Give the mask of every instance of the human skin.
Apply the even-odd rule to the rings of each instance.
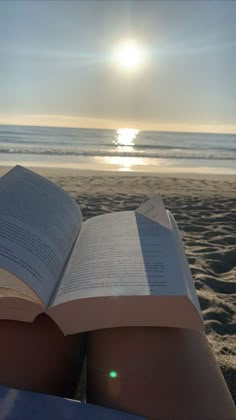
[[[0,320],[0,384],[19,389],[23,389],[57,395],[71,396],[71,391],[78,379],[79,360],[82,341],[82,335],[69,336],[65,337],[57,326],[47,315],[43,314],[36,318],[33,323],[29,323],[14,321]]]
[[[174,328],[129,327],[95,331],[88,334],[88,348],[87,361],[88,367],[87,388],[87,402],[122,410],[157,420],[231,420],[236,419],[235,407],[228,389],[206,337],[205,332]]]
[[[88,334],[87,354],[88,358],[87,381],[87,402],[130,412],[152,419],[171,420],[231,420],[236,419],[235,408],[226,384],[209,345],[204,332],[172,328],[127,327],[94,331]],[[53,321],[45,315],[40,315],[32,324],[15,321],[0,321],[0,384],[15,388],[65,396],[72,396],[72,391],[79,377],[80,370],[78,361],[82,360],[83,336],[79,334],[65,337]],[[110,372],[116,372],[115,378],[110,376]]]

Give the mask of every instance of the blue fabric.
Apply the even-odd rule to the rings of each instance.
[[[25,391],[21,391],[6,387],[0,386],[0,420],[50,420],[54,419],[61,420],[129,420],[144,420],[144,418],[130,414],[97,406],[90,404],[85,404],[78,401],[42,394]]]

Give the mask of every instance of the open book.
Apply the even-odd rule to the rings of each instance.
[[[31,322],[42,312],[46,312],[57,324],[65,335],[99,329],[126,326],[163,326],[202,329],[203,325],[200,307],[180,236],[174,219],[170,212],[166,211],[160,196],[150,199],[134,211],[126,211],[96,216],[83,223],[81,210],[75,201],[57,185],[21,166],[16,166],[0,179],[0,319],[9,319]]]

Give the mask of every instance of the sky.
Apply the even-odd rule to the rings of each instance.
[[[230,1],[126,1],[21,1],[0,1],[0,124],[18,124],[110,128],[131,127],[139,129],[153,129],[187,131],[236,132],[236,2]],[[142,51],[141,62],[133,71],[125,71],[113,57],[120,44],[131,39]]]

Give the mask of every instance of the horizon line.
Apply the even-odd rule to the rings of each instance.
[[[137,128],[132,127],[124,126],[117,128],[106,128],[91,126],[92,127],[84,126],[63,126],[49,125],[27,124],[19,124],[13,123],[9,124],[3,123],[0,122],[0,127],[3,126],[25,127],[47,128],[77,129],[87,130],[91,129],[92,130],[103,130],[116,131],[120,129],[123,129],[132,130]],[[200,134],[209,134],[236,135],[236,131],[234,132],[212,131],[195,131],[187,130],[165,129],[155,129],[151,128],[153,129],[137,129],[138,132],[150,132],[171,133],[179,133]]]
[[[195,133],[218,134],[236,134],[236,125],[230,124],[221,124],[217,125],[213,124],[187,124],[182,123],[178,124],[170,123],[162,123],[156,124],[151,122],[141,123],[141,124],[136,121],[118,121],[99,118],[79,117],[59,115],[45,115],[33,114],[35,115],[10,116],[0,117],[0,126],[20,126],[54,128],[70,128],[91,129],[95,129],[99,130],[103,129],[112,130],[117,130],[123,128],[136,129],[140,132],[141,131],[177,132],[184,133]]]

